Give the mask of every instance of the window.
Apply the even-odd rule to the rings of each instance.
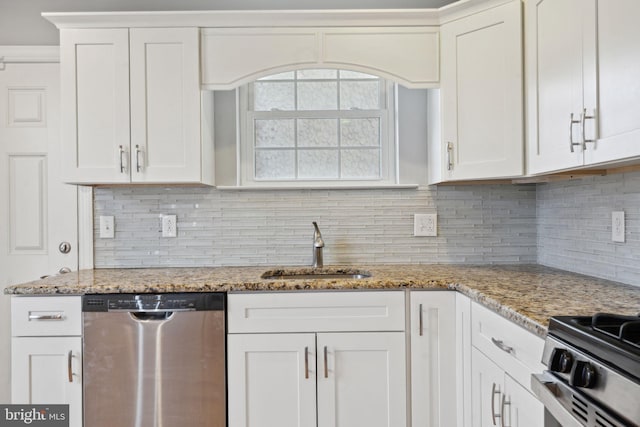
[[[243,179],[245,184],[272,184],[292,182],[334,181],[340,183],[392,183],[395,169],[393,90],[393,86],[377,76],[352,71],[325,69],[313,69],[287,72],[262,78],[241,89],[241,135],[243,155]]]

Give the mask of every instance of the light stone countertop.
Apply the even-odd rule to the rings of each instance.
[[[545,336],[550,316],[560,315],[591,315],[597,312],[606,312],[631,315],[640,314],[640,287],[632,286],[536,265],[509,265],[491,266],[410,264],[406,265],[392,265],[332,266],[316,271],[307,267],[280,267],[276,269],[267,267],[168,268],[83,270],[5,288],[5,294],[18,295],[71,295],[117,293],[212,292],[276,291],[349,290],[437,289],[457,290],[538,335]],[[332,273],[337,271],[370,273],[372,277],[363,279],[270,280],[260,278],[267,271]]]

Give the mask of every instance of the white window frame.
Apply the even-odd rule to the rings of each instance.
[[[239,185],[247,187],[284,187],[299,188],[322,187],[377,187],[398,184],[397,169],[397,161],[398,155],[396,125],[397,104],[396,100],[397,88],[395,84],[380,77],[380,93],[382,110],[340,110],[318,111],[252,111],[252,83],[244,85],[237,89],[238,120],[238,133]],[[365,179],[328,179],[324,178],[314,179],[282,179],[264,180],[255,178],[255,138],[254,119],[301,118],[359,118],[380,117],[381,128],[380,139],[380,177]]]

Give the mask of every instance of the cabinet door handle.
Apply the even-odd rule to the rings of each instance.
[[[308,351],[308,347],[305,347],[304,353],[305,352],[304,358],[305,370],[305,379],[308,379],[309,377],[309,366]]]
[[[510,401],[506,400],[506,395],[504,394],[503,393],[501,407],[500,419],[501,427],[507,427],[505,423],[505,417],[506,419],[505,411],[505,407],[510,405]]]
[[[64,320],[64,316],[63,313],[57,313],[55,314],[29,314],[29,318],[28,316],[29,321],[49,320],[56,321],[60,321]]]
[[[73,375],[72,364],[73,352],[71,349],[68,353],[68,380],[71,384],[73,381]]]
[[[595,120],[595,114],[591,116],[587,115],[587,110],[585,107],[581,115],[581,135],[583,150],[587,149],[586,143],[595,143],[597,139],[586,139],[585,132],[585,123],[587,119]]]
[[[120,169],[120,173],[125,173],[125,163],[123,159],[124,153],[125,155],[125,150],[123,146],[121,145],[119,145],[119,153]]]
[[[505,344],[502,340],[498,340],[492,337],[491,340],[493,343],[495,345],[500,349],[505,352],[510,354],[514,352],[514,348]]]
[[[451,142],[447,142],[447,170],[450,171],[453,169],[452,155],[453,147],[453,143]]]
[[[140,160],[140,153],[141,151],[138,144],[135,148],[136,156],[136,172],[140,173],[141,169]]]
[[[419,307],[419,336],[423,336],[423,304],[420,304]]]
[[[575,124],[581,124],[581,120],[575,120],[574,117],[574,113],[570,113],[570,131],[569,136],[570,150],[572,154],[574,151],[574,146],[579,146],[582,144],[579,142],[577,143],[573,142],[573,128]]]
[[[324,378],[328,378],[328,350],[327,346],[324,346],[324,353],[323,357],[324,363]]]
[[[495,396],[496,394],[500,395],[501,394],[500,390],[496,388],[496,386],[495,381],[492,386],[491,407],[492,422],[495,427],[496,425],[497,427],[496,418],[500,418],[501,414],[496,414],[495,409]]]

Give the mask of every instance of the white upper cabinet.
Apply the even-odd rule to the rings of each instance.
[[[442,47],[442,69],[440,98],[431,106],[441,112],[441,135],[433,135],[430,142],[432,182],[479,179],[517,177],[524,173],[522,42],[521,18],[522,14],[520,1],[514,1],[446,24],[441,27]],[[437,114],[431,118],[437,120]]]
[[[439,80],[439,31],[437,26],[416,27],[288,28],[207,28],[202,30],[202,64],[203,86],[210,89],[230,89],[279,71],[303,68],[343,68],[375,74],[400,83],[408,87],[435,87]]]
[[[104,29],[76,30],[62,30],[60,36],[61,50],[62,156],[64,181],[78,183],[122,183],[129,182],[128,166],[129,161],[128,157],[130,141],[129,132],[129,45],[127,29]]]
[[[136,183],[212,183],[212,172],[208,169],[212,161],[202,157],[211,143],[201,136],[201,100],[199,78],[199,33],[197,28],[157,28],[153,29],[73,29],[61,31],[63,150],[66,182],[83,184]]]
[[[550,172],[631,159],[640,155],[640,87],[637,77],[640,73],[640,55],[636,52],[640,40],[640,29],[635,22],[640,14],[640,3],[633,0],[608,1],[588,0],[537,0],[526,2],[526,34],[528,149],[528,173],[533,174]]]

